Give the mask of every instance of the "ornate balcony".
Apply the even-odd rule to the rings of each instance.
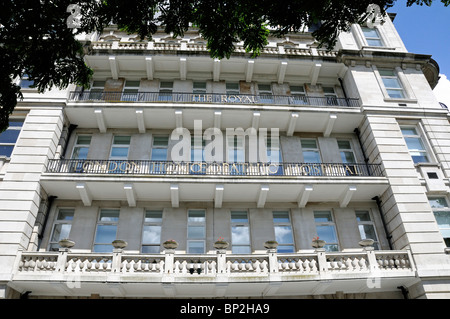
[[[244,296],[304,295],[333,293],[338,290],[350,293],[357,292],[395,291],[398,286],[410,284],[416,280],[416,269],[409,250],[393,251],[375,251],[371,246],[351,252],[326,252],[322,249],[304,253],[278,254],[273,249],[263,253],[244,255],[227,254],[219,249],[216,254],[193,255],[178,253],[172,250],[167,250],[161,254],[132,254],[116,248],[113,253],[83,253],[62,249],[58,252],[21,252],[17,257],[16,265],[11,284],[17,291],[29,291],[36,295],[59,295],[78,296],[89,295],[93,290],[103,296],[156,297]]]
[[[166,175],[172,176],[181,175],[229,176],[234,177],[246,176],[253,177],[274,177],[278,176],[291,177],[299,177],[303,176],[318,177],[366,177],[370,176],[379,177],[383,176],[380,164],[373,164],[351,163],[344,164],[336,163],[218,163],[196,162],[180,162],[140,160],[97,160],[58,159],[54,160],[49,160],[46,173],[96,174],[143,175],[155,175],[157,176]]]
[[[359,107],[359,99],[355,98],[317,97],[302,95],[257,95],[237,94],[233,95],[225,94],[221,94],[169,93],[147,92],[128,93],[124,92],[92,91],[87,91],[85,92],[70,92],[69,101],[99,102],[116,103],[130,103],[135,102],[139,103],[154,102],[187,103],[201,103],[224,104],[276,105],[291,106],[353,107]]]

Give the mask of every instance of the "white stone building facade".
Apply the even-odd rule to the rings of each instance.
[[[0,284],[1,298],[90,298],[191,298],[450,298],[450,208],[450,128],[447,109],[443,109],[431,91],[437,80],[438,68],[430,56],[407,52],[390,17],[384,24],[372,28],[356,25],[349,32],[341,35],[334,51],[319,50],[310,32],[272,39],[259,58],[252,58],[238,45],[231,59],[210,59],[205,42],[194,28],[180,39],[158,32],[151,41],[143,41],[112,28],[85,38],[86,62],[95,71],[91,90],[81,90],[72,85],[68,90],[38,94],[23,81],[25,99],[17,104],[9,129],[0,135]],[[59,241],[65,237],[73,240],[72,247],[61,247]],[[324,247],[312,247],[315,238],[326,240]],[[162,245],[167,239],[178,242],[175,249]],[[219,238],[227,242],[229,247],[214,247]],[[113,240],[124,240],[127,246],[113,247]],[[264,243],[273,239],[279,243],[274,249]],[[373,245],[364,246],[364,239],[373,239]]]

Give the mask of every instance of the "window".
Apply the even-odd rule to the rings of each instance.
[[[245,172],[244,161],[245,163],[245,152],[244,145],[245,137],[243,136],[229,135],[231,136],[227,136],[228,144],[228,162],[234,164],[229,166],[231,176],[232,175],[243,175]]]
[[[8,128],[0,134],[0,156],[10,157],[14,148],[23,125],[23,120],[14,119],[10,119]]]
[[[379,70],[379,73],[386,90],[390,98],[394,98],[401,99],[405,98],[405,95],[404,90],[398,77],[394,70]]]
[[[425,162],[430,162],[428,155],[421,137],[418,133],[416,127],[400,127],[407,146],[410,154],[414,162],[414,163]]]
[[[91,141],[91,136],[87,135],[78,135],[75,143],[72,154],[72,160],[70,164],[72,166],[69,168],[71,172],[83,172],[83,168],[84,160],[88,158],[87,157],[88,154]]]
[[[136,101],[137,99],[139,89],[140,85],[140,81],[132,81],[126,80],[124,88],[122,95],[122,101]]]
[[[307,104],[305,89],[303,86],[290,86],[291,94],[291,95],[293,99],[293,104],[299,104],[303,105]]]
[[[200,136],[201,141],[196,143],[195,138],[195,136],[191,136],[191,162],[195,162],[190,165],[190,173],[193,174],[205,174],[206,172],[206,166],[201,164],[204,160],[204,152],[205,140],[203,140]],[[196,163],[198,164],[193,164]]]
[[[156,173],[164,173],[168,154],[168,150],[169,136],[153,136],[153,141],[151,155],[151,159],[150,168],[151,172]]]
[[[206,86],[206,82],[193,82],[193,101],[195,102],[206,101],[205,97],[206,91],[207,93]]]
[[[99,100],[103,98],[103,93],[105,86],[106,81],[93,81],[90,91],[89,95],[89,99],[92,100]],[[113,94],[115,93],[109,92],[105,92],[109,94]]]
[[[356,161],[354,153],[352,149],[351,142],[348,140],[339,140],[337,141],[341,159],[343,164],[344,163],[356,163]]]
[[[95,235],[93,251],[96,252],[113,252],[113,247],[111,243],[116,239],[117,227],[118,222],[119,218],[119,209],[101,209],[100,211],[99,218],[97,224],[96,235]]]
[[[187,252],[195,254],[201,254],[205,253],[206,223],[205,210],[189,210],[188,212],[187,247]]]
[[[326,99],[327,103],[327,105],[338,105],[337,95],[335,91],[334,87],[323,87],[324,95]]]
[[[259,98],[261,103],[273,103],[273,96],[270,84],[258,84]]]
[[[74,215],[74,209],[60,208],[57,215],[56,220],[54,224],[50,241],[49,246],[49,251],[59,251],[59,246],[58,242],[62,239],[69,238],[72,222]]]
[[[173,97],[173,82],[160,82],[159,99],[159,101],[172,101]]]
[[[370,239],[374,240],[374,245],[373,245],[375,249],[379,249],[379,245],[378,240],[376,233],[374,224],[368,211],[356,211],[355,213],[358,224],[358,228],[360,233],[361,239],[361,240],[366,239]]]
[[[267,156],[268,162],[272,164],[273,165],[269,165],[269,174],[272,175],[282,175],[283,173],[282,158],[279,139],[278,136],[275,141],[272,141],[273,137],[272,136],[268,136],[266,142]]]
[[[250,238],[250,233],[248,216],[246,211],[231,211],[231,229],[232,253],[237,254],[247,254],[251,253]]]
[[[316,226],[317,236],[322,240],[326,241],[326,245],[324,247],[326,251],[338,251],[339,247],[338,242],[336,230],[331,211],[314,211],[314,215]]]
[[[162,220],[162,216],[163,212],[159,210],[151,210],[145,212],[142,236],[142,242],[141,253],[159,253],[160,251],[161,238]]]
[[[273,221],[274,225],[275,239],[278,243],[277,252],[282,253],[294,253],[294,243],[292,229],[288,211],[273,211]]]
[[[316,140],[312,139],[301,139],[301,144],[303,157],[305,163],[321,163],[320,153],[317,144]]]
[[[132,136],[114,136],[113,141],[112,147],[111,148],[110,159],[115,160],[126,160],[128,159],[128,155],[131,137]]]
[[[239,83],[233,83],[235,82],[228,83],[227,81],[226,86],[226,94],[229,95],[238,95],[240,94],[240,90]]]
[[[368,45],[370,46],[374,46],[379,47],[383,46],[383,43],[380,34],[378,30],[374,28],[365,27],[361,27],[362,31]]]
[[[21,78],[20,83],[20,87],[23,89],[33,88],[34,85],[34,81],[29,79],[29,75],[28,74],[24,74]]]
[[[442,236],[447,247],[450,247],[450,210],[446,198],[442,197],[438,197],[434,198],[429,198],[429,202],[432,209]]]

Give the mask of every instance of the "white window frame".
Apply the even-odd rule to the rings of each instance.
[[[289,210],[274,210],[276,211],[272,211],[272,217],[274,229],[275,237],[275,241],[276,239],[276,228],[279,227],[288,227],[290,230],[290,234],[292,239],[292,243],[282,243],[278,241],[278,245],[277,249],[278,253],[284,247],[288,248],[286,247],[292,248],[292,251],[284,253],[294,253],[295,251],[295,243],[294,234],[291,217]],[[282,222],[276,222],[275,219],[275,214],[277,213],[285,213],[287,217],[288,221]]]
[[[363,227],[367,225],[367,226],[371,226],[375,235],[375,238],[369,238],[374,240],[374,242],[373,247],[378,250],[380,247],[377,231],[375,224],[372,217],[371,211],[367,209],[358,209],[356,210],[355,211],[355,216],[358,224],[358,228],[361,238],[361,240],[365,239],[369,239],[367,238],[362,238],[363,232],[362,234],[361,226]],[[365,221],[359,220],[357,215],[361,213],[366,213],[369,218],[369,220]]]
[[[304,105],[308,104],[306,92],[304,85],[290,85],[290,90],[292,99],[292,103],[295,104]]]
[[[316,233],[317,231],[317,227],[324,226],[333,228],[335,236],[336,236],[336,242],[326,242],[325,247],[324,245],[325,250],[330,251],[338,251],[340,250],[339,239],[335,221],[332,210],[328,210],[324,209],[325,210],[315,210],[313,211],[316,228]],[[316,213],[325,213],[325,212],[329,213],[332,220],[328,221],[317,221],[316,218]],[[337,249],[335,250],[330,249],[331,246],[336,246]],[[318,239],[322,239],[324,238],[320,238]]]
[[[248,212],[245,210],[231,210],[230,215],[231,232],[232,246],[232,253],[241,253],[250,254],[251,252],[251,241],[250,224]],[[233,242],[233,228],[244,227],[248,229],[248,244],[236,243]],[[241,213],[241,214],[245,213],[246,217],[246,221],[233,221],[233,213]],[[247,251],[238,251],[234,250],[237,248],[244,248],[244,250],[247,248]]]
[[[386,47],[386,44],[379,29],[377,27],[371,28],[370,28],[366,26],[361,26],[361,33],[363,38],[365,42],[365,46],[376,48],[381,48]],[[378,37],[367,37],[364,31],[364,29],[374,30],[377,34]],[[378,40],[380,43],[380,45],[377,45],[369,44],[368,40]]]
[[[160,81],[159,86],[159,87],[158,101],[172,101],[173,99],[173,88],[174,82],[172,81]]]
[[[74,208],[64,207],[58,207],[53,225],[52,231],[50,236],[49,239],[48,247],[48,251],[58,251],[59,249],[59,243],[58,245],[59,240],[67,238],[70,238],[70,232],[72,227],[73,219],[75,214],[75,210]],[[57,241],[55,239],[53,242],[53,238],[55,231],[56,227],[60,225],[70,225],[70,228],[69,233],[67,237],[60,236]],[[70,219],[59,219],[59,215],[61,211],[65,211],[64,210],[68,211],[72,211],[72,218]]]
[[[136,101],[138,100],[138,96],[140,85],[140,80],[125,80],[125,82],[122,94],[121,100],[124,101]],[[136,83],[133,83],[133,82],[137,82],[137,86]]]
[[[240,86],[239,82],[226,82],[226,95],[239,95],[240,93]],[[237,87],[234,87],[235,86]]]
[[[314,138],[302,138],[300,139],[302,155],[304,157],[303,152],[306,151],[313,151],[318,153],[319,157],[319,162],[317,163],[322,163],[322,159],[320,149],[318,144],[318,140]],[[314,141],[316,146],[315,148],[308,147],[304,147],[301,142],[303,141]],[[305,162],[306,163],[304,158],[303,158],[303,162]]]
[[[186,246],[187,253],[198,253],[202,254],[206,253],[206,210],[204,209],[189,209],[187,212],[187,248]],[[204,235],[203,237],[191,237],[189,234],[189,227],[203,227],[203,231]],[[204,221],[194,221],[190,220],[190,216],[189,214],[194,211],[197,212],[202,211],[204,215],[203,220]],[[191,252],[190,249],[190,243],[201,243],[203,247],[203,251],[201,252]]]
[[[159,253],[161,242],[162,225],[163,219],[163,211],[162,209],[156,210],[158,209],[153,209],[149,210],[145,210],[144,212],[144,216],[142,229],[141,242],[141,252],[144,253]],[[160,235],[159,242],[157,243],[145,243],[144,240],[144,230],[146,226],[148,226],[159,227],[160,231]],[[154,221],[146,221],[147,215],[147,213],[157,213],[161,215],[160,220]],[[158,247],[154,250],[158,250],[158,252],[144,252],[144,247]]]
[[[444,199],[446,206],[444,207],[432,207],[430,202],[430,206],[433,212],[433,214],[436,218],[436,213],[438,212],[442,212],[447,213],[450,217],[450,210],[448,198],[445,196],[430,196],[428,197],[429,201],[435,199]],[[437,218],[436,222],[443,238],[443,240],[447,247],[448,249],[450,246],[450,234],[449,237],[443,237],[445,236],[443,232],[444,231],[450,233],[450,224],[449,227],[441,227],[437,220]]]
[[[97,237],[99,229],[99,226],[115,226],[116,228],[116,236],[115,236],[117,239],[118,223],[119,225],[120,215],[120,209],[118,208],[100,208],[98,214],[96,228],[93,241],[92,247],[92,251],[96,253],[95,247],[98,246],[111,246],[110,249],[112,252],[113,248],[113,247],[111,243],[96,242]],[[109,221],[101,221],[102,211],[107,211],[109,210],[114,211],[118,211],[117,220]]]
[[[0,154],[0,157],[5,156],[8,158],[10,158],[13,152],[21,131],[23,127],[24,123],[24,119],[18,119],[10,118],[10,124],[9,126],[4,132],[0,133],[0,135],[5,132],[9,130],[10,131],[19,131],[19,133],[14,143],[8,142],[0,142],[0,146],[12,146],[11,154],[9,156]],[[21,125],[15,126],[16,125],[11,125],[11,122],[16,122],[21,123]]]
[[[414,129],[416,133],[416,135],[405,135],[401,132],[403,137],[405,141],[406,146],[410,155],[411,155],[411,158],[415,164],[424,163],[431,163],[435,162],[435,159],[428,144],[428,140],[426,138],[423,134],[420,125],[416,124],[400,124],[400,130],[402,130],[402,128]],[[419,140],[423,147],[423,150],[414,150],[416,149],[411,150],[406,143],[407,143],[406,138],[414,138]],[[413,152],[425,153],[426,157],[427,155],[428,161],[426,162],[416,162],[413,157]]]
[[[272,103],[274,102],[274,98],[272,89],[272,85],[269,83],[270,84],[264,83],[261,83],[257,84],[258,89],[258,93],[260,102],[267,103]]]

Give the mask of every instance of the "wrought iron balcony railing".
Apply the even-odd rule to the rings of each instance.
[[[55,159],[49,161],[46,173],[103,174],[144,175],[198,175],[221,176],[250,176],[254,177],[263,176],[307,176],[340,177],[365,177],[369,176],[380,177],[384,176],[380,164],[343,163],[218,163],[196,162],[182,162],[139,160],[98,160],[76,159]]]
[[[76,92],[70,92],[69,101],[83,101],[106,102],[114,103],[117,102],[161,102],[184,103],[202,103],[225,104],[259,104],[280,105],[303,106],[357,107],[359,107],[359,99],[355,98],[338,98],[333,96],[325,97],[315,97],[304,95],[265,95],[231,94],[195,93],[176,93],[146,92],[136,92],[132,93],[120,92],[94,91]]]

